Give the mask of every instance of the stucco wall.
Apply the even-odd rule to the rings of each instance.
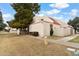
[[[41,23],[37,23],[35,24],[31,24],[29,28],[29,31],[32,32],[38,32],[40,34],[38,35],[42,37],[44,35],[43,28],[43,24]]]
[[[43,25],[44,29],[44,36],[50,36],[50,23],[43,22],[44,27]]]
[[[64,31],[63,28],[55,28],[54,31],[53,35],[59,36],[63,36],[64,35]]]
[[[32,32],[38,32],[40,37],[49,36],[50,36],[50,24],[45,22],[41,22],[39,23],[31,24],[29,28],[29,31]]]
[[[59,36],[66,36],[71,35],[71,28],[55,28],[54,31],[54,35]]]
[[[69,28],[64,28],[64,36],[72,35],[71,34],[71,29]]]
[[[46,16],[35,16],[33,19],[34,23],[40,22],[42,18],[44,21],[50,22],[54,22],[51,20]]]
[[[53,35],[60,36],[64,36],[64,32],[63,28],[60,27],[60,25],[53,24],[53,32],[54,30]]]

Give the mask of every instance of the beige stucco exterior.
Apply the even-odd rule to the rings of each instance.
[[[31,24],[29,28],[30,30],[30,32],[39,32],[39,36],[43,37],[46,36],[50,36],[50,24],[52,24],[52,28],[54,32],[53,31],[53,35],[60,36],[66,36],[70,35],[74,33],[74,31],[72,27],[68,27],[70,26],[68,24],[64,22],[59,20],[54,20],[60,24],[61,25],[56,24],[55,25],[53,20],[50,20],[52,19],[46,16],[35,16],[33,19],[33,23]]]
[[[66,36],[71,35],[71,28],[56,28],[54,31],[54,35],[59,36]]]
[[[47,16],[36,16],[33,18],[33,22],[36,23],[41,21],[42,18],[44,20],[42,21],[52,22],[53,23],[52,19],[51,21]]]
[[[38,32],[40,37],[49,36],[50,36],[50,24],[46,22],[41,21],[41,22],[31,24],[29,27],[29,31],[32,32]]]

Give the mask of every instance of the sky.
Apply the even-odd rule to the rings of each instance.
[[[64,22],[68,22],[68,20],[72,19],[77,16],[79,16],[79,3],[40,3],[40,9],[39,14],[36,14],[36,16],[49,16],[53,18],[54,18],[64,21]],[[4,22],[9,21],[13,19],[14,19],[14,14],[16,14],[16,11],[13,9],[9,3],[0,3],[0,9],[2,13]]]

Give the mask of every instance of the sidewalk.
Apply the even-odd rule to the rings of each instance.
[[[72,36],[61,38],[63,39],[55,40],[54,43],[66,46],[72,48],[79,49],[79,44],[78,43],[68,42],[69,41],[77,37],[78,35],[79,37],[79,34],[77,34]],[[52,43],[54,42],[50,41],[48,42],[52,42]]]
[[[62,38],[62,39],[57,40],[55,41],[67,42],[77,37],[78,35],[79,37],[79,34],[75,34],[77,35],[74,35]]]
[[[79,34],[77,34],[72,36],[61,38],[63,39],[56,40],[44,38],[36,37],[35,38],[39,39],[44,41],[45,40],[49,43],[53,43],[62,45],[72,48],[79,49],[79,44],[78,43],[68,42],[68,41],[73,39],[77,37],[78,35],[79,37]]]

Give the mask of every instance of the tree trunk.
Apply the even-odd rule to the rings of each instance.
[[[76,34],[78,33],[76,31],[78,30],[75,28],[74,27],[75,33]]]
[[[27,32],[29,35],[29,25],[27,28]]]

